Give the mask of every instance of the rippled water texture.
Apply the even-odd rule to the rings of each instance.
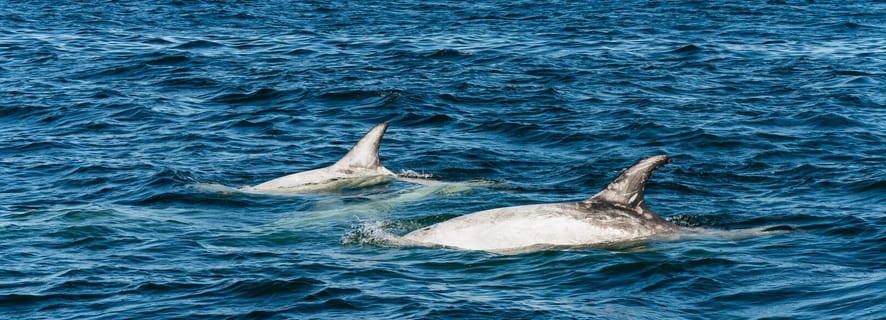
[[[882,1],[488,1],[457,3],[446,1],[154,1],[144,4],[121,1],[0,1],[0,318],[57,319],[112,318],[593,318],[615,319],[878,318],[886,314],[886,45],[886,4]],[[677,224],[719,231],[703,237],[509,255],[391,245],[385,238],[478,210],[525,204],[575,201],[591,196],[636,160],[663,153],[675,159],[653,176],[645,198],[652,209]],[[392,123],[381,147],[381,162],[392,171],[472,184],[444,187],[397,182],[339,193],[295,196],[260,196],[201,186],[243,186],[334,163],[369,128],[383,120]],[[736,231],[758,227],[787,232],[734,237]]]

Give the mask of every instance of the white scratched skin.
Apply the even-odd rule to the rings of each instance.
[[[661,233],[677,232],[680,228],[663,219],[646,207],[643,195],[647,183],[653,171],[670,161],[669,157],[661,155],[644,159],[626,170],[604,189],[589,199],[572,203],[540,204],[491,209],[461,216],[405,234],[402,239],[417,245],[442,246],[460,249],[499,252],[515,251],[524,248],[543,246],[575,246],[639,240]]]
[[[386,169],[380,168],[385,170],[356,168],[345,171],[334,167],[327,167],[293,174],[271,180],[253,187],[244,187],[243,191],[259,191],[285,193],[302,193],[323,192],[327,191],[331,192],[341,190],[347,188],[361,188],[384,183],[391,180],[395,175]]]
[[[574,246],[588,244],[634,240],[654,234],[655,230],[651,228],[632,227],[623,228],[629,221],[620,221],[616,218],[590,219],[581,217],[580,212],[549,205],[530,205],[487,210],[455,218],[440,224],[408,234],[404,238],[409,240],[468,250],[503,251],[542,244],[556,246]]]
[[[332,165],[325,167],[291,174],[273,179],[254,186],[246,186],[239,188],[233,188],[218,184],[197,183],[193,186],[203,190],[219,192],[238,192],[246,194],[291,195],[311,193],[333,193],[348,189],[358,189],[386,183],[394,179],[411,183],[427,186],[437,186],[449,188],[466,188],[483,185],[483,182],[476,182],[454,183],[427,179],[421,174],[407,170],[398,175],[383,166],[378,156],[381,140],[388,126],[388,122],[383,122],[372,128],[350,149],[348,153]]]
[[[360,139],[348,153],[333,165],[322,168],[291,174],[262,183],[252,187],[244,187],[239,190],[250,192],[285,193],[299,193],[332,192],[348,188],[359,188],[387,182],[397,175],[381,165],[378,155],[381,140],[388,126],[386,121],[375,126]]]

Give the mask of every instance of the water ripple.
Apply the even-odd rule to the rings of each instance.
[[[558,2],[368,3],[349,1],[330,3],[165,1],[143,4],[85,1],[60,4],[38,1],[4,3],[0,13],[0,235],[0,313],[47,319],[147,318],[448,318],[452,317],[535,318],[874,318],[883,313],[883,295],[886,127],[884,120],[883,3],[876,2],[770,1],[758,4],[732,1],[565,3]],[[665,152],[675,161],[655,174],[647,190],[647,205],[677,225],[721,231],[720,236],[508,255],[397,246],[389,237],[471,212],[510,205],[581,200],[594,194],[637,159]],[[436,179],[479,182],[456,192],[437,191],[398,182],[339,195],[268,196],[236,192],[237,187],[332,164],[372,126],[380,121],[391,121],[381,148],[381,162],[395,172],[416,172]],[[747,229],[778,231],[754,237],[743,236]]]

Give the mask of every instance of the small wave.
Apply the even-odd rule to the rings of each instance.
[[[107,209],[74,209],[59,214],[51,219],[56,220],[63,221],[66,223],[93,221],[97,219],[113,220],[121,216],[118,211]]]
[[[263,102],[274,102],[293,95],[298,95],[303,92],[300,90],[278,90],[270,88],[262,88],[255,91],[247,93],[229,93],[221,94],[211,98],[210,101],[218,103],[233,104],[251,104]]]
[[[114,229],[106,226],[98,225],[83,225],[81,226],[74,226],[66,227],[60,230],[47,234],[47,236],[72,240],[81,239],[100,235],[105,236],[114,235],[118,232]]]
[[[155,205],[182,204],[207,205],[211,206],[220,205],[246,206],[253,204],[249,197],[234,197],[193,187],[194,185],[203,186],[191,172],[171,169],[163,169],[153,174],[148,181],[142,182],[142,186],[125,197],[124,203],[139,205]]]
[[[860,76],[862,77],[856,77],[849,80],[845,82],[844,83],[845,86],[857,86],[861,87],[868,86],[879,86],[880,84],[879,82],[870,77],[864,76]]]
[[[182,64],[191,60],[189,57],[182,55],[169,55],[171,56],[166,56],[158,58],[145,62],[146,64],[151,65],[175,65]]]
[[[409,112],[402,115],[395,119],[396,123],[400,124],[403,126],[442,126],[451,123],[456,120],[452,116],[444,114],[435,114],[428,116]]]
[[[830,27],[834,29],[847,31],[850,32],[854,32],[868,30],[879,30],[879,28],[873,25],[860,23],[856,21],[851,21],[847,22],[839,22],[831,23]]]
[[[185,190],[174,189],[167,191],[146,191],[141,194],[130,197],[136,199],[125,201],[124,203],[142,206],[157,206],[186,205],[210,207],[254,207],[260,205],[261,201],[255,197],[248,194],[240,193],[226,193],[188,192]],[[238,196],[230,196],[233,194]]]
[[[668,52],[671,52],[669,53],[687,54],[696,53],[702,51],[702,48],[692,44],[689,44],[677,49]]]
[[[143,293],[160,294],[182,290],[196,290],[205,286],[204,284],[196,283],[168,282],[146,282],[144,283],[139,283],[135,288],[131,290],[134,293]]]
[[[823,113],[819,112],[805,112],[795,115],[795,118],[802,121],[806,124],[824,128],[845,128],[862,126],[863,124],[846,116],[834,113],[828,112]]]
[[[97,79],[112,78],[112,79],[123,76],[133,76],[144,77],[148,74],[147,69],[147,65],[142,63],[132,62],[127,64],[113,66],[102,68],[97,71],[90,70],[84,71],[80,74],[80,78],[85,79]]]
[[[190,89],[201,88],[210,88],[215,87],[220,85],[220,82],[217,81],[210,78],[200,77],[184,77],[182,78],[165,78],[157,82],[156,81],[156,85],[168,87],[174,87]]]
[[[101,224],[100,220],[92,219],[89,221],[85,221],[78,225],[64,227],[58,230],[44,235],[48,238],[53,239],[50,247],[61,249],[64,248],[76,248],[82,250],[96,250],[94,251],[106,250],[141,243],[141,239],[128,235],[119,229]]]
[[[147,44],[158,45],[169,45],[174,43],[173,41],[159,37],[152,37],[143,41],[143,43]]]
[[[74,301],[95,300],[105,298],[114,294],[112,293],[105,293],[101,294],[95,293],[70,293],[48,294],[0,294],[0,305],[9,306],[44,305],[57,303],[61,301]]]
[[[220,44],[212,41],[204,40],[194,40],[178,45],[172,48],[181,49],[202,49],[219,47],[224,46]]]
[[[343,299],[337,298],[332,298],[334,299],[325,300],[321,303],[315,305],[311,305],[301,304],[299,309],[302,309],[314,311],[318,311],[323,310],[323,311],[340,309],[350,310],[354,310],[358,309],[358,306],[354,304]]]
[[[304,298],[307,301],[329,301],[333,299],[344,297],[352,296],[362,294],[361,290],[354,288],[346,288],[328,287],[309,295]]]
[[[290,55],[308,55],[315,54],[318,52],[314,50],[299,48],[301,49],[296,49],[288,51],[287,54]]]
[[[443,59],[458,58],[471,56],[475,55],[472,53],[468,53],[464,52],[454,49],[440,49],[427,56],[430,58],[437,59]]]
[[[338,108],[344,107],[352,110],[365,109],[363,108],[372,109],[393,105],[400,100],[402,93],[398,90],[350,90],[340,91],[339,90],[321,93],[318,98],[330,107],[323,111],[332,114],[344,112]]]
[[[851,187],[855,192],[862,193],[870,193],[874,195],[880,195],[882,199],[882,197],[886,196],[886,180],[877,180],[877,178],[874,178],[871,180],[857,182],[852,184]]]
[[[9,145],[7,144],[0,147],[0,152],[9,153],[17,153],[36,152],[50,150],[60,150],[71,149],[75,147],[68,143],[57,142],[53,141],[39,141],[35,142],[29,142]]]
[[[0,118],[5,118],[7,117],[17,119],[23,119],[36,116],[42,116],[52,111],[50,108],[37,106],[27,105],[16,105],[12,106],[4,105],[0,105]]]
[[[349,91],[335,91],[323,93],[319,97],[323,99],[339,101],[351,100],[375,99],[380,98],[395,97],[400,95],[399,90],[353,90]]]
[[[873,74],[867,72],[850,70],[838,70],[833,73],[834,75],[841,76],[873,76]]]
[[[92,98],[101,99],[117,98],[121,97],[125,97],[125,94],[119,91],[105,88],[103,88],[93,93]]]
[[[238,280],[219,289],[204,292],[203,295],[210,295],[233,296],[245,298],[253,298],[277,296],[283,294],[296,294],[303,295],[325,284],[323,281],[307,277],[300,277],[291,279],[276,280]]]
[[[542,141],[547,140],[546,136],[549,134],[544,126],[534,123],[521,123],[502,121],[497,121],[490,123],[483,123],[479,124],[472,130],[483,131],[490,131],[510,137],[526,139],[530,141]]]

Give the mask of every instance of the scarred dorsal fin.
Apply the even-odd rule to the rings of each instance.
[[[348,153],[332,166],[343,168],[360,168],[375,169],[381,166],[378,154],[381,140],[388,126],[388,122],[382,122],[374,127],[359,140],[351,149]]]
[[[608,202],[631,208],[641,209],[644,204],[644,193],[646,185],[653,172],[660,167],[670,162],[671,158],[665,155],[659,155],[644,159],[627,169],[604,189],[589,199],[585,200],[587,202]]]

